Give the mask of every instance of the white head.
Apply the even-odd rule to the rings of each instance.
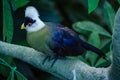
[[[25,17],[24,24],[25,28],[28,32],[32,32],[37,31],[43,28],[45,25],[40,19],[39,16],[39,14],[35,7],[31,6],[30,6],[26,8],[25,13]],[[22,24],[21,28],[24,29],[22,28],[23,26]]]

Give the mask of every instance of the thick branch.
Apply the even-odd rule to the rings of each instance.
[[[107,80],[108,69],[106,68],[97,68],[91,67],[84,63],[79,60],[68,59],[62,60],[57,60],[57,61],[51,69],[50,65],[51,67],[51,62],[46,61],[44,65],[42,65],[42,62],[45,57],[46,56],[42,54],[42,53],[35,50],[34,49],[22,46],[20,46],[12,44],[7,43],[0,41],[0,53],[14,57],[24,61],[38,68],[48,72],[56,76],[66,80],[72,80],[74,76],[75,77],[78,79],[76,80]],[[76,76],[71,72],[73,72],[74,70],[77,75]]]
[[[114,25],[113,36],[113,55],[112,53],[113,60],[110,71],[110,80],[116,80],[120,79],[120,7],[115,17]]]

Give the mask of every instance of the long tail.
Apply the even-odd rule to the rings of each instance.
[[[91,45],[90,44],[83,41],[82,41],[81,45],[87,50],[88,50],[92,51],[96,53],[101,57],[105,59],[106,59],[106,57],[105,53],[102,52],[102,51],[95,47]]]

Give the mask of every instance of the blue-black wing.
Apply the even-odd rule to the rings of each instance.
[[[51,66],[52,67],[57,59],[58,57],[73,56],[77,56],[83,54],[85,49],[88,50],[95,52],[97,54],[105,59],[106,59],[106,55],[100,50],[97,48],[93,46],[88,43],[87,43],[79,38],[79,37],[75,32],[68,28],[58,24],[55,24],[49,23],[49,26],[52,32],[51,31],[52,35],[52,37],[51,35],[49,46],[55,56],[54,55],[54,60]],[[46,57],[44,61],[43,61],[44,63],[47,58],[48,57]],[[49,59],[50,59],[50,58],[48,55]],[[50,26],[51,24],[51,28]]]
[[[55,52],[57,56],[63,56],[61,57],[68,56],[76,56],[82,54],[84,51],[83,47],[79,44],[80,42],[80,40],[78,39],[80,39],[78,35],[74,32],[68,28],[66,27],[56,27],[54,30],[53,34],[51,38],[52,44],[51,48],[54,52],[54,54]]]
[[[85,49],[88,50],[92,51],[96,53],[100,56],[104,58],[107,56],[102,52],[102,51],[97,48],[93,46],[88,43],[87,43],[79,38],[79,37],[75,32],[70,29],[66,27],[56,27],[53,32],[53,34],[51,38],[52,44],[51,48],[56,55],[59,56],[77,56],[82,54],[82,52],[83,54]]]

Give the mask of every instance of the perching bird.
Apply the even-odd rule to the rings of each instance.
[[[52,64],[53,66],[54,62],[58,59],[57,58],[61,57],[72,56],[77,56],[83,54],[85,49],[88,50],[92,51],[99,55],[100,57],[104,58],[106,57],[104,53],[102,51],[95,47],[91,45],[80,39],[80,38],[75,32],[68,28],[61,25],[53,24],[49,25],[44,23],[39,17],[39,14],[35,7],[30,6],[26,8],[25,13],[25,17],[24,22],[21,27],[21,29],[26,29],[27,33],[27,41],[30,46],[35,49],[46,54],[48,57],[47,56],[43,62],[48,58],[54,58],[54,60]]]

